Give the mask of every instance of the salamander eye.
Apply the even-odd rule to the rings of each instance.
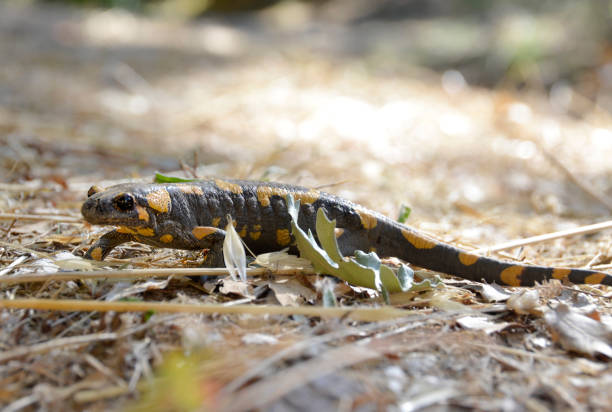
[[[113,203],[116,209],[125,212],[132,210],[134,207],[134,198],[130,195],[125,193],[121,193],[114,198]]]
[[[101,187],[94,185],[92,186],[91,186],[87,193],[87,196],[90,197],[95,194],[103,191],[103,189]]]

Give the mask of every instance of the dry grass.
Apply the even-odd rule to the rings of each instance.
[[[0,188],[0,317],[0,404],[10,410],[202,409],[245,410],[253,408],[370,410],[394,406],[409,410],[431,407],[492,409],[569,410],[606,409],[610,404],[610,288],[548,284],[522,291],[506,290],[504,299],[478,284],[447,278],[438,290],[392,295],[393,307],[384,307],[379,296],[341,284],[332,285],[339,308],[322,308],[321,278],[302,271],[252,273],[246,286],[225,279],[198,284],[182,276],[200,274],[200,254],[129,244],[115,250],[103,267],[78,258],[104,229],[82,224],[78,211],[90,184],[107,185],[124,178],[149,178],[155,170],[269,179],[320,187],[394,217],[403,203],[412,208],[409,224],[468,248],[488,248],[506,241],[608,221],[612,194],[612,116],[574,93],[572,106],[564,112],[553,108],[543,92],[516,94],[441,83],[436,74],[398,64],[327,54],[321,39],[333,40],[334,26],[311,35],[207,21],[188,26],[137,18],[117,12],[102,13],[0,6],[0,163],[3,179]],[[546,265],[590,267],[608,271],[612,262],[612,238],[609,230],[533,244],[499,253],[503,257]],[[581,346],[569,334],[576,329],[590,340]]]

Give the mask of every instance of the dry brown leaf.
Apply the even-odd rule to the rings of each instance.
[[[22,234],[26,235],[37,234],[41,234],[49,230],[50,227],[49,222],[45,221],[36,222],[17,226],[11,229],[11,234]]]
[[[82,236],[78,235],[51,234],[42,238],[46,241],[52,242],[56,242],[62,244],[72,244],[79,243],[83,240]]]

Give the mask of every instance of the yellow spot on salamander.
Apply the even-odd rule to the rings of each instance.
[[[500,278],[501,282],[507,285],[512,286],[521,286],[521,275],[524,270],[524,266],[515,265],[517,266],[512,266],[505,269],[500,273]]]
[[[147,237],[151,237],[155,235],[155,233],[153,229],[149,228],[136,228],[137,235],[138,234]]]
[[[290,234],[288,229],[278,229],[276,232],[276,236],[277,242],[280,246],[284,246],[288,245],[291,241],[291,239]]]
[[[239,184],[232,183],[218,179],[213,180],[215,183],[220,189],[229,191],[236,194],[242,194],[243,192],[242,188]]]
[[[160,189],[149,192],[146,197],[149,205],[152,209],[156,210],[162,213],[166,213],[169,211],[171,204],[171,200],[170,196],[168,192],[164,187]]]
[[[420,249],[429,249],[434,248],[438,243],[432,239],[427,238],[420,234],[411,231],[406,229],[401,229],[401,232],[404,238],[410,242],[415,248]]]
[[[203,191],[202,188],[194,185],[185,184],[181,184],[176,187],[180,188],[178,189],[184,193],[189,194],[199,195],[203,195]]]
[[[202,226],[197,226],[192,230],[192,234],[199,240],[200,240],[209,235],[213,233],[218,231],[218,229],[214,227]]]
[[[262,206],[266,207],[270,205],[270,197],[276,195],[284,198],[287,194],[291,193],[294,199],[299,199],[302,204],[310,204],[316,201],[320,197],[320,193],[316,190],[312,189],[306,192],[302,191],[291,191],[287,189],[283,188],[274,187],[266,186],[259,186],[257,189],[257,196],[258,200]]]
[[[247,233],[247,225],[244,225],[240,231],[239,233],[238,231],[239,236],[242,238],[246,237]]]
[[[101,261],[102,259],[102,248],[100,247],[96,247],[91,251],[90,255],[92,258],[93,259],[97,261]]]
[[[584,280],[585,284],[601,284],[604,278],[606,278],[608,275],[604,273],[598,272],[600,273],[596,273],[586,276]]]
[[[154,236],[154,230],[150,228],[144,228],[140,227],[132,228],[124,226],[120,226],[117,228],[117,232],[122,233],[135,235],[139,235],[143,236],[148,237]]]
[[[174,239],[172,235],[170,234],[164,234],[158,239],[163,243],[171,243]]]
[[[249,233],[249,235],[251,239],[256,240],[261,236],[261,232],[262,226],[258,224],[252,226],[253,230],[253,231]]]
[[[567,278],[571,272],[571,269],[563,268],[554,268],[552,274],[552,278],[555,279],[562,280]]]
[[[221,219],[221,217],[215,217],[214,219],[213,217],[211,224],[215,227],[219,227]]]
[[[361,221],[362,226],[367,230],[373,229],[377,224],[377,218],[369,212],[363,209],[355,209],[359,216]]]
[[[139,220],[141,220],[147,222],[149,221],[149,215],[146,209],[143,207],[139,205],[137,205],[136,208],[138,215]]]
[[[335,228],[334,231],[335,237],[338,238],[344,233],[344,229],[342,228]]]
[[[479,258],[479,256],[470,253],[460,252],[459,255],[459,260],[463,265],[468,266],[469,266],[477,262]]]

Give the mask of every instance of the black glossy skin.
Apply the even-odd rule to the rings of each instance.
[[[472,280],[517,286],[526,286],[552,278],[566,278],[575,283],[598,283],[612,285],[612,276],[591,270],[564,269],[516,264],[472,255],[453,246],[439,242],[409,227],[335,196],[293,185],[255,181],[213,179],[179,184],[122,184],[97,192],[92,188],[82,207],[82,215],[89,223],[121,226],[101,237],[87,252],[85,257],[103,260],[115,246],[128,241],[134,241],[160,247],[187,249],[209,249],[206,265],[223,267],[222,246],[228,214],[236,224],[236,229],[250,249],[256,254],[279,250],[292,244],[294,239],[287,237],[290,230],[290,220],[285,201],[286,192],[301,200],[299,226],[315,232],[316,211],[323,207],[329,219],[335,219],[337,227],[344,230],[337,240],[343,255],[352,255],[355,250],[375,250],[379,256],[396,256],[418,266]],[[206,235],[200,238],[193,233],[203,229]]]

